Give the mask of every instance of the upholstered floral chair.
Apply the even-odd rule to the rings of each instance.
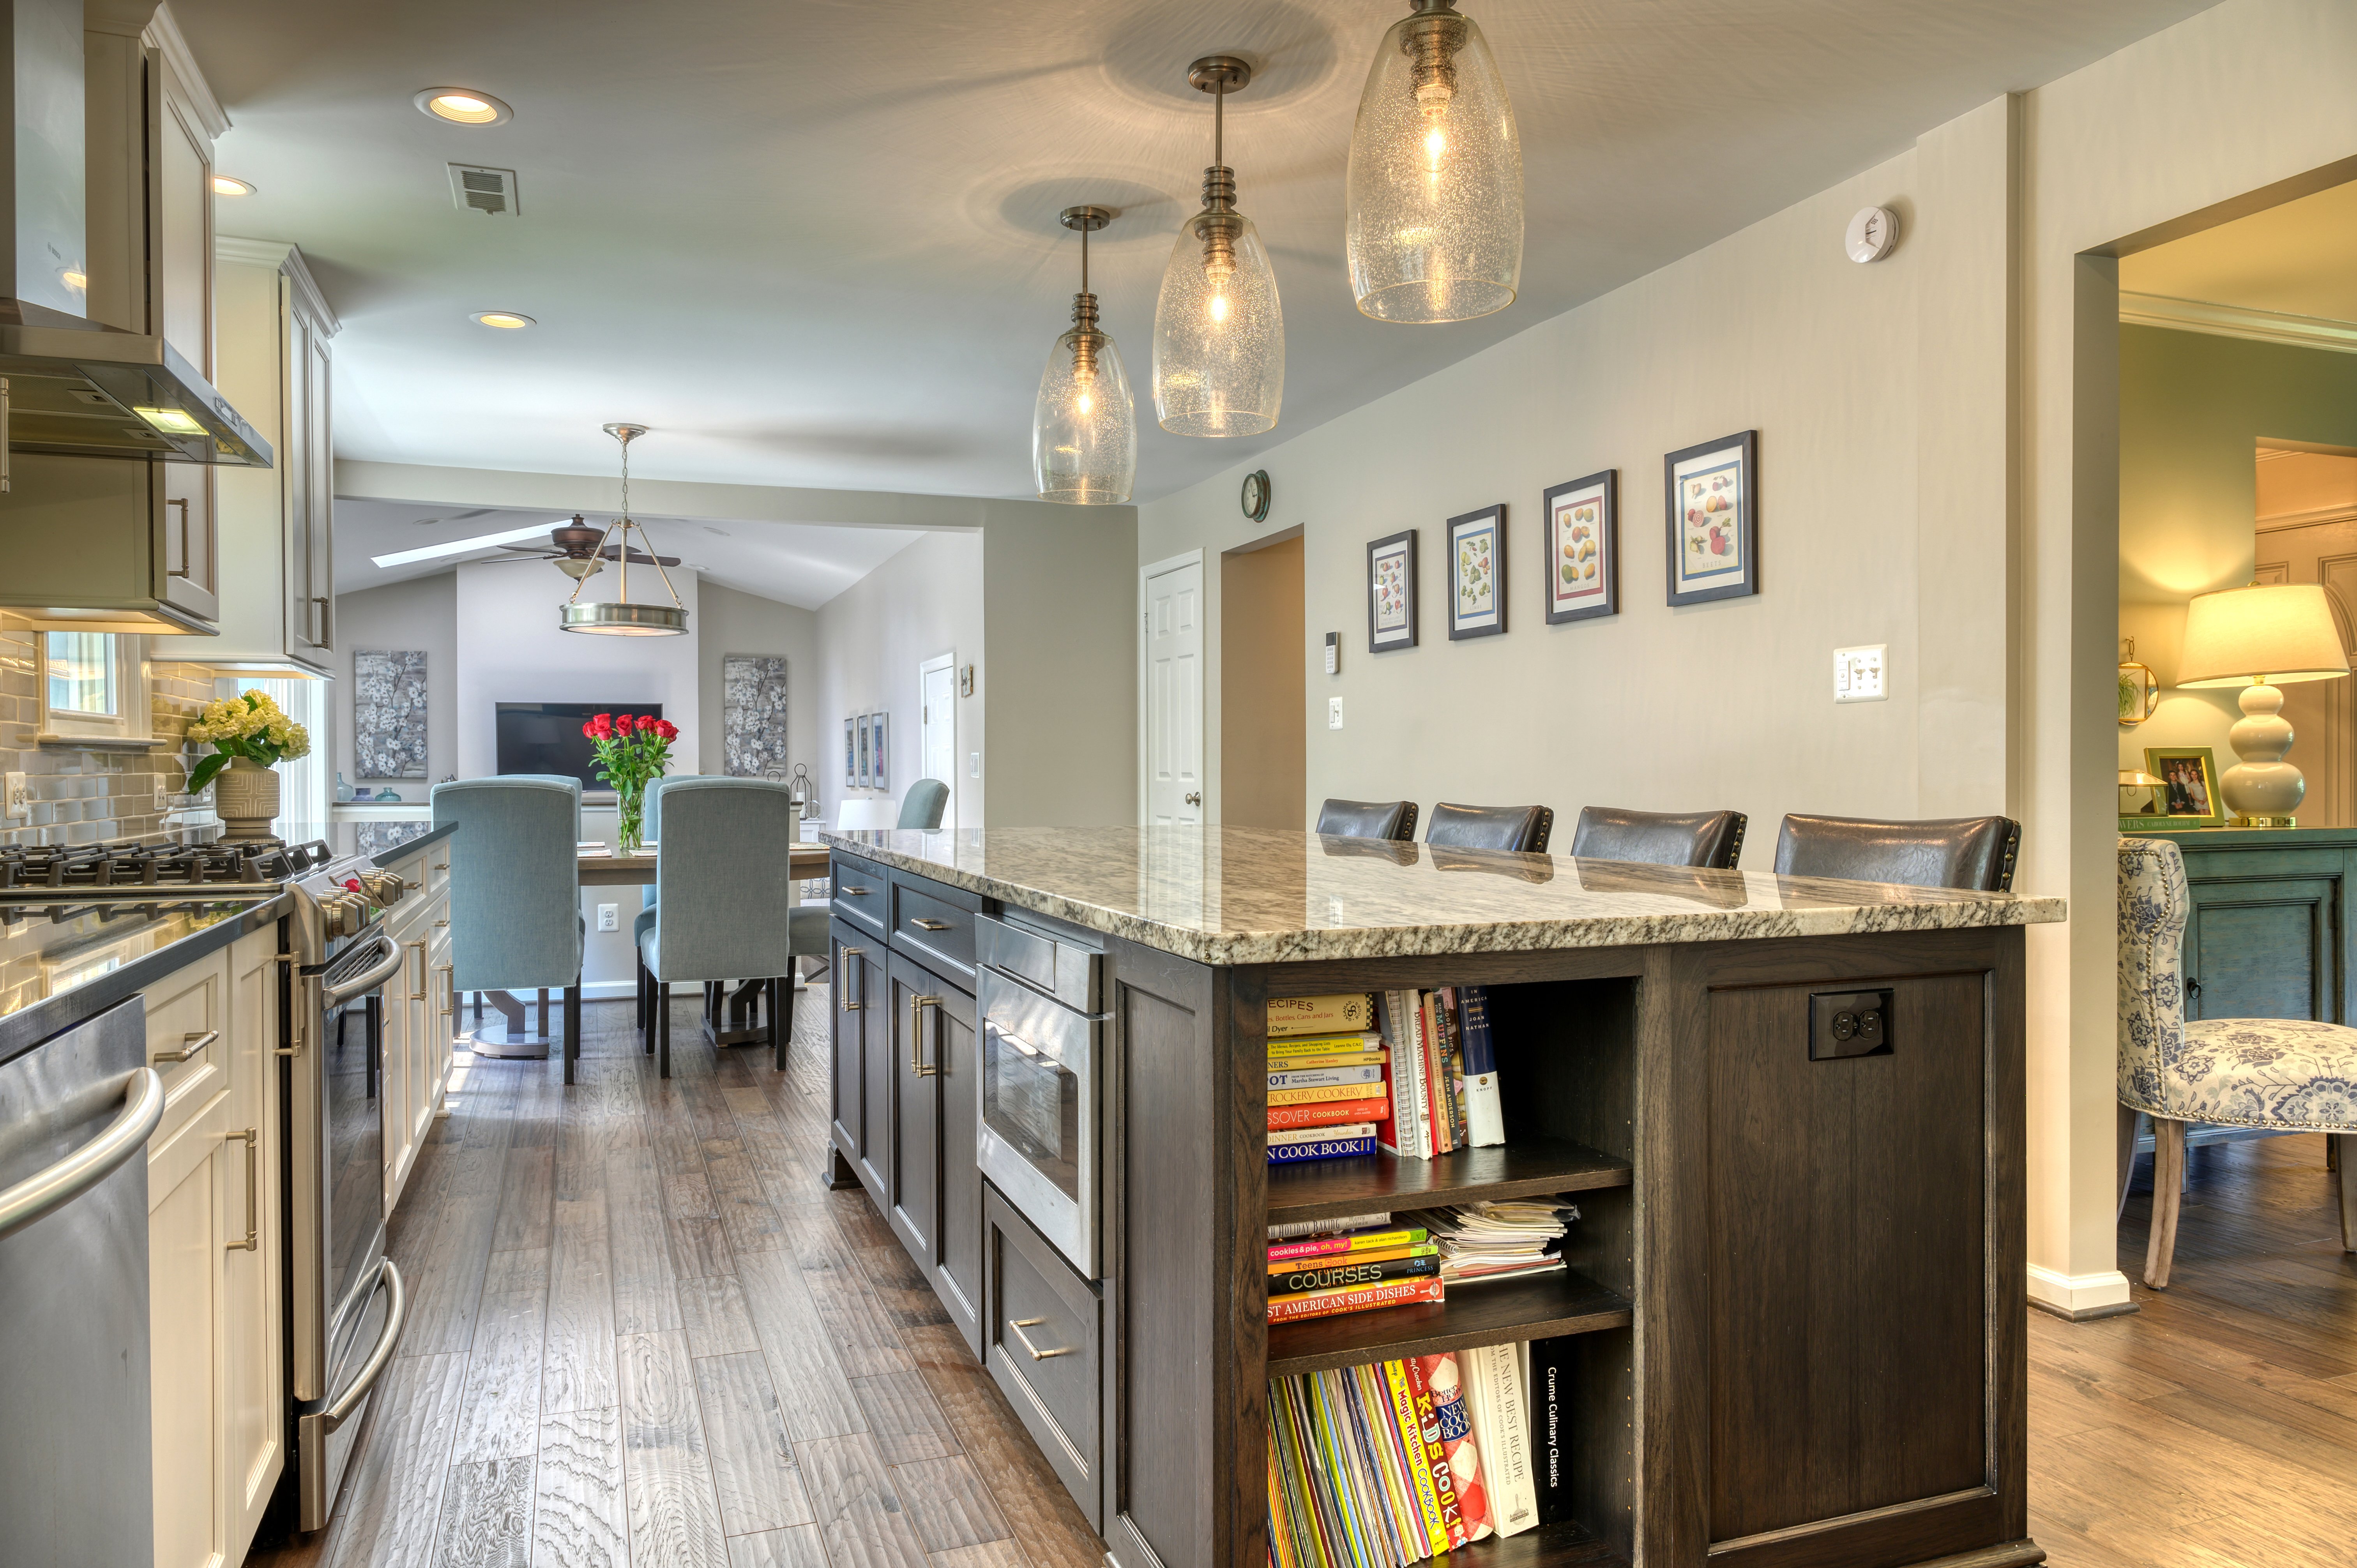
[[[2185,1133],[2189,1122],[2328,1133],[2337,1158],[2341,1244],[2345,1251],[2357,1251],[2357,1028],[2303,1019],[2184,1019],[2181,946],[2190,905],[2179,847],[2164,840],[2122,838],[2119,842],[2118,1062],[2121,1202],[2125,1200],[2136,1115],[2150,1116],[2155,1133],[2154,1206],[2144,1281],[2156,1290],[2168,1284],[2183,1183]]]

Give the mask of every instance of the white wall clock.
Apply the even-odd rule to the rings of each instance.
[[[1859,210],[1849,222],[1846,237],[1846,252],[1854,262],[1864,263],[1878,261],[1889,253],[1897,239],[1898,220],[1896,213],[1888,208],[1869,207]]]

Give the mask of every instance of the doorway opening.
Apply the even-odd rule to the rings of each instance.
[[[1305,547],[1299,526],[1222,555],[1220,820],[1225,824],[1300,832],[1307,826],[1306,737]]]
[[[920,665],[920,694],[919,778],[938,780],[948,786],[949,793],[941,827],[952,830],[959,826],[956,724],[956,656],[953,650],[925,660]]]

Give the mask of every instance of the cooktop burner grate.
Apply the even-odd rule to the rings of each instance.
[[[163,890],[217,885],[264,886],[284,883],[328,862],[331,854],[326,843],[289,844],[274,839],[198,844],[130,841],[81,845],[0,845],[0,892],[38,892],[56,889],[102,890],[134,893],[149,888]]]

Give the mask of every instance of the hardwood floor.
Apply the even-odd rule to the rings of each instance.
[[[638,1046],[629,1002],[589,1004],[577,1085],[564,1090],[557,1063],[467,1058],[393,1225],[389,1245],[412,1290],[411,1323],[382,1384],[334,1522],[315,1536],[251,1554],[250,1568],[1100,1568],[1103,1550],[864,1193],[823,1190],[826,993],[817,986],[797,997],[791,1071],[777,1075],[758,1046],[714,1053],[699,1037],[700,998],[675,1003],[673,1080],[662,1081]]]
[[[2140,1283],[2150,1208],[2149,1160],[2139,1170],[2119,1236],[2120,1266],[2133,1281],[2139,1314],[2078,1325],[2031,1312],[2029,1494],[2032,1532],[2056,1564],[2072,1568],[2343,1568],[2357,1558],[2357,1259],[2341,1252],[2336,1208],[2320,1135],[2270,1139],[2189,1150],[2189,1179],[2169,1289],[2154,1293]]]
[[[590,1004],[578,1085],[564,1090],[554,1063],[480,1061],[465,1069],[393,1227],[392,1249],[413,1284],[413,1316],[332,1526],[314,1538],[251,1555],[252,1568],[1099,1568],[1102,1550],[863,1192],[824,1192],[824,990],[798,997],[791,1071],[775,1075],[759,1047],[712,1053],[695,1033],[696,1001],[676,1004],[673,1080],[663,1082],[638,1049],[628,1003]],[[2030,1312],[2030,1498],[2033,1533],[2063,1568],[2324,1568],[2357,1559],[2357,1261],[2341,1253],[2321,1138],[2298,1137],[2195,1149],[2170,1289],[2135,1289],[2140,1314],[2076,1326]],[[2142,1171],[2120,1234],[2121,1268],[2140,1276],[2150,1197]]]

